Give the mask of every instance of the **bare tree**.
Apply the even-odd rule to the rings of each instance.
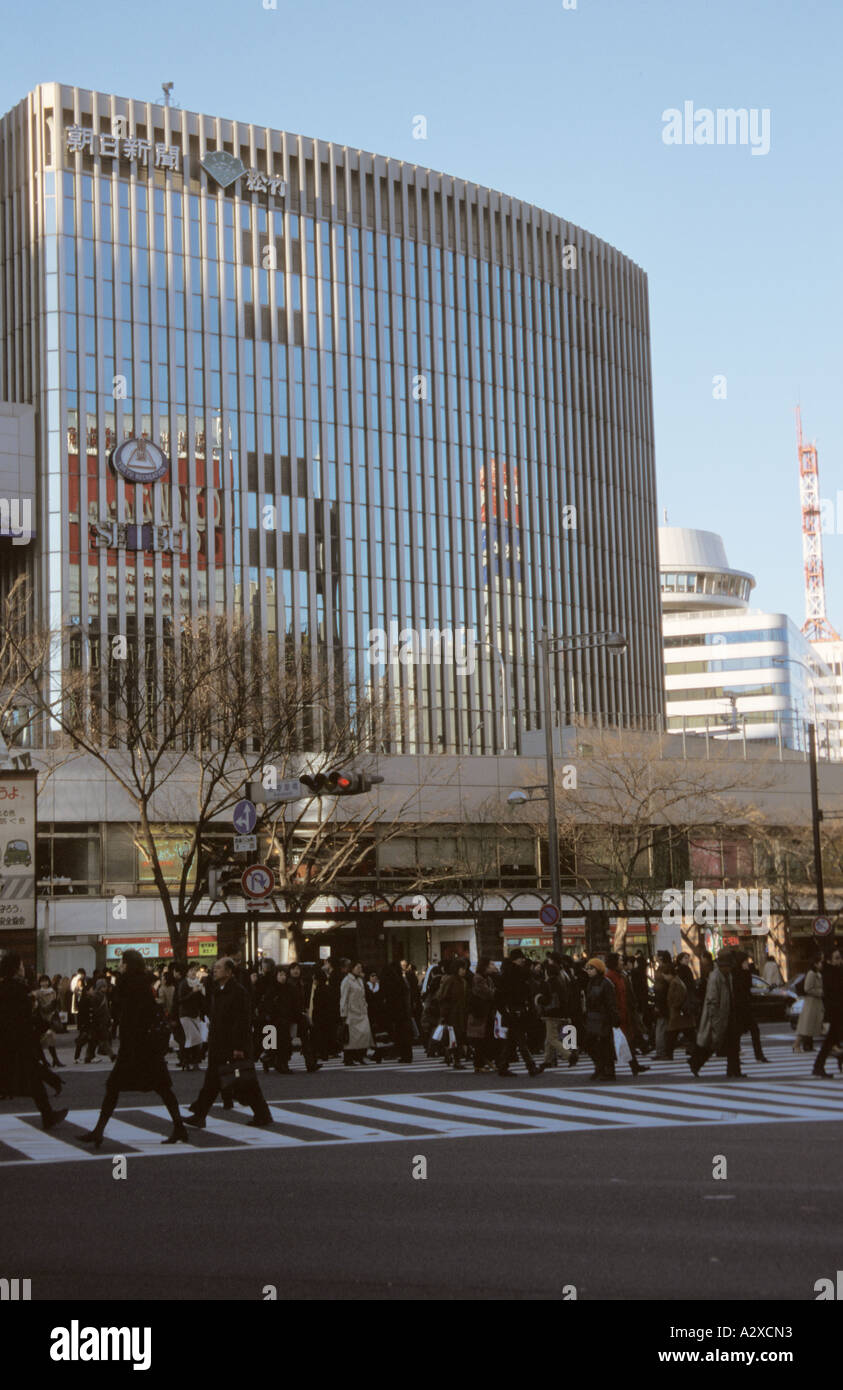
[[[320,670],[311,653],[258,641],[241,622],[208,619],[182,623],[176,638],[144,651],[118,637],[100,659],[84,659],[63,669],[60,688],[49,678],[48,659],[55,659],[57,637],[45,634],[37,642],[17,623],[9,634],[9,661],[34,709],[57,730],[58,758],[72,749],[101,765],[134,805],[136,838],[158,892],[175,956],[185,956],[191,927],[208,892],[208,870],[213,862],[231,858],[231,813],[251,782],[280,779],[367,758],[372,710],[356,702],[340,676]],[[343,873],[352,873],[368,852],[375,813],[340,810],[337,802],[325,802],[317,816],[311,797],[285,819],[273,805],[260,806],[256,833],[280,870],[279,887],[294,921],[302,903],[318,896]],[[167,875],[161,842],[174,832],[183,837],[176,881]]]
[[[747,763],[738,767],[728,761],[666,756],[659,738],[645,732],[591,729],[580,736],[588,739],[586,754],[573,759],[557,776],[556,795],[564,889],[584,910],[593,909],[595,903],[608,904],[619,918],[614,947],[622,950],[630,915],[643,916],[650,955],[653,948],[653,930],[663,915],[664,890],[687,876],[689,847],[696,827],[740,824],[747,815],[739,793],[749,784],[763,786],[766,775],[762,765],[749,772]]]

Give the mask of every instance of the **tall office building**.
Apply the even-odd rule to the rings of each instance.
[[[543,626],[557,635],[619,627],[631,644],[623,661],[597,650],[579,654],[573,670],[580,713],[621,723],[657,723],[662,707],[647,285],[643,272],[611,247],[544,210],[428,169],[275,130],[54,84],[37,87],[0,122],[0,400],[35,406],[37,505],[34,545],[6,556],[6,566],[32,565],[42,612],[67,637],[66,660],[95,662],[108,637],[120,633],[154,650],[178,636],[181,615],[247,613],[263,634],[345,667],[358,692],[387,689],[401,714],[383,751],[490,751],[542,722],[535,639]],[[450,662],[428,677],[392,652],[373,664],[371,632],[429,629],[472,633],[477,648],[471,674]],[[561,656],[553,663],[558,706],[568,682]]]

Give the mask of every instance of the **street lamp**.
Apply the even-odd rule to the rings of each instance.
[[[795,658],[773,658],[773,665],[797,664],[806,670],[812,678],[812,687],[814,715],[814,722],[808,722],[808,747],[814,866],[817,897],[817,911],[820,916],[825,916],[825,902],[820,827],[823,814],[819,807],[816,735],[816,694],[813,683],[813,673],[807,664]]]
[[[619,655],[627,650],[628,642],[622,634],[614,630],[601,632],[578,634],[553,638],[543,630],[537,641],[541,657],[547,781],[548,823],[548,842],[551,904],[560,912],[561,889],[554,770],[553,732],[551,722],[550,679],[549,655],[551,650],[564,652],[605,647]],[[554,928],[554,949],[560,952],[562,944],[560,919]]]

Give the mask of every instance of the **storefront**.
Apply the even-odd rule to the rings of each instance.
[[[137,950],[149,963],[171,964],[175,955],[169,937],[157,936],[133,939],[100,937],[100,943],[105,949],[106,964],[113,967],[119,965],[124,953],[128,950]],[[217,957],[217,938],[215,933],[189,937],[186,954],[187,958],[208,963]]]

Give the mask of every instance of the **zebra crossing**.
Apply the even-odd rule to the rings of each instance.
[[[762,1085],[736,1085],[718,1075],[703,1084],[691,1081],[681,1088],[641,1082],[628,1086],[515,1085],[431,1092],[393,1092],[324,1098],[314,1092],[305,1098],[269,1102],[273,1125],[263,1130],[248,1127],[249,1111],[239,1106],[232,1111],[211,1110],[205,1130],[191,1131],[190,1144],[160,1146],[171,1125],[162,1105],[118,1108],[108,1127],[102,1149],[93,1153],[80,1136],[94,1126],[96,1109],[72,1110],[60,1128],[45,1134],[35,1114],[0,1114],[0,1168],[43,1163],[111,1161],[115,1155],[170,1158],[208,1153],[410,1141],[660,1127],[843,1121],[843,1082],[765,1076]]]
[[[809,1076],[816,1053],[794,1054],[792,1048],[794,1034],[783,1034],[765,1037],[764,1047],[769,1062],[757,1063],[744,1042],[741,1062],[743,1070],[755,1079],[783,1075],[797,1079]],[[384,1059],[378,1064],[370,1057],[365,1068],[346,1068],[341,1057],[331,1058],[321,1064],[320,1076],[334,1071],[357,1076],[363,1069],[374,1078],[393,1072],[405,1075],[448,1074],[443,1057],[428,1057],[416,1046],[412,1063],[399,1063],[393,1059]],[[652,1075],[686,1081],[690,1074],[684,1050],[677,1050],[673,1061],[653,1061],[652,1057],[641,1057],[642,1063],[650,1067]],[[554,1074],[560,1077],[570,1075],[575,1079],[591,1071],[590,1059],[583,1055],[576,1069],[570,1069],[562,1062]],[[722,1059],[712,1058],[702,1073],[704,1081],[722,1074],[726,1066]],[[78,1064],[78,1070],[95,1073],[110,1070],[112,1063],[106,1059],[97,1058],[92,1065]],[[305,1077],[306,1073],[301,1053],[295,1050],[291,1065],[292,1075]],[[825,1068],[843,1081],[834,1057],[829,1057]],[[510,1064],[516,1074],[526,1074],[526,1069],[520,1060]],[[619,1076],[630,1075],[628,1066],[617,1066]],[[471,1073],[471,1062],[463,1064],[464,1071]],[[171,1056],[171,1071],[177,1073]],[[271,1072],[267,1074],[273,1078],[277,1073]]]

